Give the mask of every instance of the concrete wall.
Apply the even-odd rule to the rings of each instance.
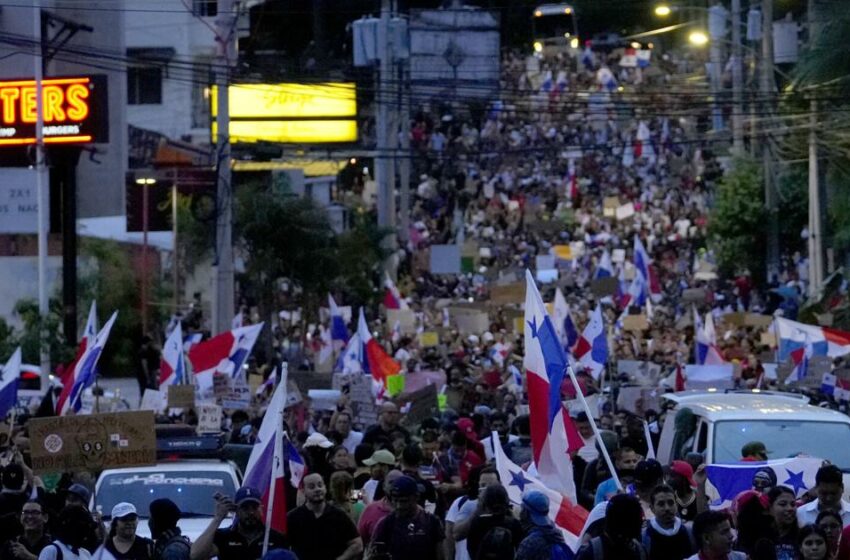
[[[126,48],[174,48],[175,55],[164,76],[162,104],[138,105],[127,105],[127,122],[139,127],[159,132],[173,139],[179,139],[188,135],[196,142],[207,142],[209,138],[209,126],[193,127],[192,116],[193,88],[202,88],[209,76],[202,66],[193,71],[189,63],[207,61],[216,54],[215,37],[212,28],[215,24],[215,17],[196,17],[189,13],[180,0],[147,0],[144,4],[146,10],[163,10],[125,13]]]

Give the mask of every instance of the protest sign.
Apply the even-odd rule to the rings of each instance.
[[[225,397],[229,394],[231,382],[231,378],[229,375],[216,372],[213,375],[213,393],[216,399],[220,399]]]
[[[461,271],[461,249],[459,245],[453,244],[449,245],[432,245],[430,248],[430,265],[429,269],[432,274],[459,274]]]
[[[620,206],[616,209],[616,220],[621,221],[627,219],[635,215],[635,210],[634,205],[631,201],[625,204]]]
[[[337,404],[341,396],[341,391],[332,389],[313,389],[308,391],[308,396],[311,400],[313,410],[325,410],[332,411],[336,410]]]
[[[721,320],[726,323],[738,327],[756,327],[765,328],[770,326],[773,321],[773,317],[772,316],[741,312],[733,312],[731,313],[727,313],[721,316]]]
[[[591,290],[594,296],[599,299],[616,294],[618,286],[618,282],[617,278],[611,277],[602,278],[594,279],[591,283]]]
[[[603,217],[614,217],[620,204],[619,198],[615,196],[611,197],[605,197],[603,200]]]
[[[682,295],[682,301],[686,303],[704,303],[706,299],[706,290],[703,288],[692,288],[683,290]]]
[[[492,286],[490,289],[490,302],[498,305],[519,303],[523,303],[525,299],[525,294],[526,286],[524,282],[516,282],[511,284]]]
[[[29,429],[33,470],[37,473],[87,471],[91,472],[110,468],[152,465],[156,463],[156,442],[154,424],[154,413],[150,411],[129,411],[112,413],[29,419]]]
[[[260,375],[254,375],[252,374],[248,376],[248,383],[251,394],[255,395],[264,381],[263,377]]]
[[[472,334],[479,335],[489,330],[489,313],[475,310],[462,310],[459,308],[454,307],[450,309],[450,315],[459,332],[465,335]]]
[[[685,366],[685,371],[688,389],[705,389],[710,388],[723,389],[732,387],[734,370],[732,364],[712,365],[696,365],[690,364]]]
[[[235,410],[246,409],[250,407],[252,394],[248,385],[243,375],[235,379],[228,392],[222,399],[221,403],[223,408],[229,410]]]
[[[195,402],[195,388],[191,385],[169,385],[167,393],[167,402],[169,408],[190,408],[194,406]]]
[[[643,416],[646,411],[651,409],[658,411],[660,408],[660,395],[664,393],[660,389],[654,388],[628,386],[628,387],[620,387],[617,402],[618,410],[625,410]]]
[[[372,378],[368,375],[361,374],[353,376],[349,385],[349,398],[354,417],[353,422],[364,427],[377,423],[378,413],[375,403],[375,398],[372,392]]]
[[[157,412],[162,410],[163,401],[161,392],[159,390],[149,389],[145,389],[140,406],[140,410],[145,410]]]
[[[555,266],[555,257],[552,255],[537,255],[535,258],[535,267],[537,271],[542,270],[553,269]]]
[[[222,411],[222,407],[214,404],[203,404],[198,406],[196,410],[198,417],[197,433],[201,434],[212,433],[218,433],[221,431]]]
[[[777,342],[775,334],[771,332],[762,332],[760,335],[760,345],[767,346],[771,348],[775,348],[777,346]]]
[[[637,315],[626,315],[623,319],[623,329],[629,331],[644,331],[649,329],[649,324],[646,315],[642,314]]]
[[[431,384],[426,386],[419,390],[409,394],[405,400],[411,404],[407,413],[403,417],[403,421],[406,426],[418,426],[424,419],[439,415],[439,408],[436,385]]]
[[[394,374],[396,375],[391,375],[386,378],[386,385],[388,394],[393,397],[403,392],[405,388],[405,376],[402,374]]]
[[[568,261],[573,258],[571,248],[569,245],[554,245],[551,250],[553,255],[559,260]]]
[[[397,324],[401,333],[408,334],[416,333],[416,319],[413,310],[409,309],[387,309],[387,328],[391,331],[396,328]]]
[[[445,372],[441,371],[417,371],[415,372],[408,372],[405,377],[404,392],[409,394],[419,390],[428,385],[431,384],[441,387],[447,383],[447,378]]]
[[[539,283],[544,284],[552,283],[557,281],[559,276],[559,270],[554,268],[552,269],[537,269],[535,274],[535,278]]]
[[[626,257],[626,253],[624,249],[614,249],[611,254],[611,259],[613,263],[623,263]]]
[[[617,371],[618,375],[625,375],[635,382],[639,383],[642,385],[649,384],[655,381],[660,377],[662,370],[662,366],[648,361],[628,360],[619,360],[617,363]]]
[[[424,348],[433,347],[438,346],[439,342],[439,337],[437,332],[433,331],[427,331],[425,332],[419,333],[418,337],[420,346]]]
[[[333,373],[327,372],[303,371],[298,371],[293,373],[291,379],[295,381],[302,392],[306,392],[312,389],[328,389],[332,388]]]

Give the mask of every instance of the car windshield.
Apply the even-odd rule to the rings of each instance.
[[[725,463],[736,462],[741,459],[741,449],[745,444],[755,441],[763,442],[767,446],[769,460],[792,457],[802,453],[809,456],[828,460],[846,472],[850,472],[850,425],[838,422],[775,420],[770,421],[748,420],[739,421],[720,421],[715,424],[713,458],[715,463]]]
[[[100,506],[105,517],[108,517],[114,506],[120,502],[129,502],[135,505],[141,517],[149,517],[148,507],[151,501],[160,498],[167,498],[175,502],[185,516],[213,516],[215,504],[212,496],[217,492],[232,496],[236,492],[232,478],[225,471],[168,471],[160,472],[118,473],[105,475],[97,491],[95,505]]]

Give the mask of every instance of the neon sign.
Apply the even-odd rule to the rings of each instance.
[[[76,77],[51,78],[42,80],[43,137],[46,144],[108,142],[107,91],[105,76]],[[0,146],[18,146],[36,143],[37,106],[37,91],[35,80],[0,81]]]

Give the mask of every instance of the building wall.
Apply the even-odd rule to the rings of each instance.
[[[208,71],[203,65],[194,69],[189,63],[209,61],[217,53],[214,32],[215,18],[195,16],[188,11],[185,4],[179,0],[148,0],[143,4],[148,12],[125,12],[126,48],[174,48],[175,55],[163,76],[162,104],[127,105],[128,122],[135,126],[159,132],[173,139],[191,137],[192,141],[202,143],[209,141],[209,126],[193,126],[192,109],[193,89],[203,89],[210,77]]]

